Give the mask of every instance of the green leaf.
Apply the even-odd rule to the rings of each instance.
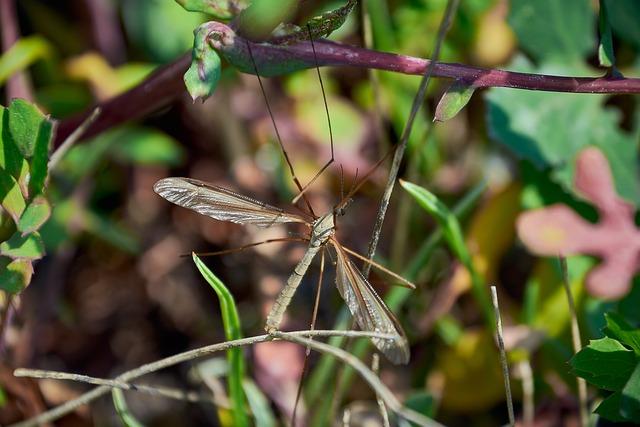
[[[8,121],[10,134],[14,142],[24,157],[28,159],[32,157],[39,139],[41,124],[46,121],[45,117],[36,106],[23,99],[14,99],[8,107]]]
[[[467,104],[470,100],[476,88],[458,80],[457,79],[447,90],[440,99],[436,108],[434,120],[442,122],[451,119],[461,111]]]
[[[0,289],[9,293],[18,293],[29,284],[33,273],[33,267],[30,261],[25,259],[19,259],[8,262],[8,258],[0,258]]]
[[[493,328],[494,322],[494,315],[493,308],[488,298],[484,281],[475,268],[473,264],[472,258],[465,241],[461,226],[456,217],[437,197],[426,189],[406,181],[400,180],[400,183],[405,190],[414,197],[420,206],[436,219],[442,229],[444,238],[453,253],[468,270],[472,279],[472,288],[474,296],[482,309],[488,327]]]
[[[192,62],[184,77],[184,81],[188,91],[194,101],[200,98],[204,100],[213,94],[220,78],[221,72],[221,61],[219,56],[215,50],[211,47],[208,41],[209,29],[208,24],[203,24],[194,31],[194,42],[192,54]]]
[[[30,199],[43,193],[48,172],[49,151],[52,138],[53,127],[52,122],[48,120],[44,120],[40,125],[39,131],[36,139],[33,154],[29,162],[30,171],[29,190]]]
[[[77,215],[86,231],[95,235],[123,251],[134,254],[139,251],[139,244],[134,235],[130,230],[126,230],[110,219],[90,210],[75,206],[76,210],[72,211],[72,215]]]
[[[24,235],[38,230],[48,219],[51,213],[51,207],[46,199],[42,196],[38,196],[27,206],[20,218],[17,227],[20,232]]]
[[[606,3],[609,21],[615,34],[627,42],[632,44],[636,49],[640,49],[640,27],[637,22],[640,22],[640,3],[636,0],[602,0],[600,4]]]
[[[595,18],[590,0],[538,0],[534,1],[526,0],[512,0],[510,4],[509,23],[517,35],[520,45],[537,60],[556,59],[563,63],[580,60],[588,55],[595,45]]]
[[[615,59],[613,47],[611,27],[609,21],[607,9],[607,1],[600,1],[599,22],[599,30],[600,40],[598,48],[598,57],[600,65],[608,68],[614,66],[615,62]]]
[[[603,329],[606,336],[617,340],[628,346],[640,357],[640,329],[633,327],[626,322],[622,316],[614,312],[605,313],[606,327]]]
[[[26,68],[38,60],[50,56],[52,46],[43,38],[39,36],[31,36],[18,39],[5,53],[0,56],[0,86],[2,86],[9,76]]]
[[[594,411],[594,412],[607,419],[611,421],[618,422],[623,422],[628,420],[620,414],[621,392],[614,392],[599,404],[599,405]]]
[[[256,427],[276,427],[277,423],[268,400],[254,382],[248,379],[244,379],[243,386],[248,402],[250,408],[254,418]]]
[[[126,402],[123,390],[116,388],[112,388],[112,399],[117,413],[119,417],[123,424],[127,427],[143,427],[144,425],[136,419],[134,415],[130,411]]]
[[[218,296],[221,310],[223,323],[225,331],[225,336],[227,340],[236,340],[242,337],[240,325],[240,321],[234,299],[232,295],[222,281],[216,277],[194,252],[192,255],[193,260],[201,274],[214,290]],[[229,364],[231,370],[228,379],[229,392],[232,403],[234,419],[234,425],[239,426],[247,426],[249,423],[245,408],[245,398],[242,386],[245,370],[244,359],[240,348],[227,349],[227,357]]]
[[[405,406],[418,412],[427,417],[433,418],[435,414],[436,404],[436,400],[432,394],[426,391],[418,391],[414,392],[407,397],[405,401]]]
[[[187,87],[192,100],[202,99],[203,101],[212,95],[218,85],[220,78],[220,74],[222,67],[220,63],[220,57],[217,52],[211,49],[200,59],[196,59],[195,54],[196,52],[195,47],[193,51],[194,55],[193,60],[186,73],[184,73],[184,83]]]
[[[13,176],[9,175],[5,170],[0,168],[0,204],[9,214],[13,219],[15,223],[18,223],[19,219],[24,211],[26,204],[25,200],[19,185],[16,181]]]
[[[146,0],[144,1],[126,1],[121,3],[124,26],[130,41],[137,47],[147,54],[153,60],[164,63],[169,62],[188,51],[192,43],[193,29],[202,23],[206,17],[199,13],[192,13],[185,10],[172,0]]]
[[[185,9],[192,12],[199,12],[207,14],[219,19],[230,19],[236,15],[250,4],[250,0],[175,0]]]
[[[253,0],[250,6],[243,10],[237,19],[239,24],[238,31],[246,37],[252,40],[266,40],[281,22],[287,22],[296,10],[299,2],[295,0],[280,0],[276,3],[271,0]]]
[[[622,390],[622,395],[620,401],[620,414],[629,420],[640,420],[640,364],[636,364],[635,368],[624,387]],[[613,365],[609,369],[616,369]]]
[[[20,232],[16,232],[10,239],[0,244],[0,255],[6,256],[12,258],[20,258],[33,260],[43,258],[45,250],[43,242],[39,234],[36,232],[23,236]]]
[[[9,130],[9,116],[8,109],[0,105],[0,169],[3,169],[17,180],[21,182],[21,178],[25,178],[28,173],[28,165],[14,141]]]
[[[604,107],[605,97],[586,94],[558,94],[533,91],[521,91],[494,88],[489,90],[485,99],[488,103],[488,126],[491,137],[506,146],[517,156],[529,161],[539,169],[550,168],[550,176],[553,181],[563,186],[565,190],[579,196],[573,186],[576,156],[586,146],[596,146],[602,150],[610,164],[617,192],[638,206],[640,202],[640,190],[639,169],[637,160],[638,140],[618,127],[619,115],[616,110]],[[510,67],[519,71],[553,74],[584,74],[582,68],[546,67],[535,69],[521,56]]]
[[[175,166],[181,163],[184,153],[180,145],[175,140],[165,133],[152,128],[148,128],[128,126],[119,131],[114,137],[110,152],[116,159],[141,165],[158,165]]]
[[[633,352],[625,347],[618,341],[608,337],[596,340],[591,340],[589,345],[581,350],[569,361],[574,375],[584,378],[588,382],[600,388],[613,391],[620,391],[625,385],[628,379],[636,367],[637,359]]]

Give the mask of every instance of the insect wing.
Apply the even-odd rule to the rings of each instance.
[[[340,293],[359,326],[362,330],[397,335],[396,339],[371,338],[374,344],[389,360],[396,364],[406,364],[409,360],[409,351],[406,337],[397,320],[362,274],[348,258],[344,250],[336,244],[333,244],[337,254],[336,279],[336,284]]]
[[[288,213],[278,208],[236,193],[230,190],[193,179],[187,178],[170,177],[157,181],[153,188],[155,192],[170,202],[192,210],[200,214],[222,221],[228,221],[241,224],[251,224],[263,227],[269,227],[278,223],[289,223],[293,222],[306,223],[305,219],[297,215]]]

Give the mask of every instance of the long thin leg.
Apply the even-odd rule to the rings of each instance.
[[[346,252],[355,257],[361,260],[375,268],[385,273],[401,282],[401,286],[406,287],[412,289],[416,289],[416,285],[394,272],[390,270],[378,263],[361,255],[355,251],[348,248],[343,245],[340,245]]]
[[[302,195],[303,188],[296,174],[287,152],[285,148],[274,117],[262,80],[259,74],[255,60],[249,42],[247,42],[247,47],[254,69],[257,78],[262,92],[269,115],[273,124],[277,139],[286,162],[288,166],[293,180]],[[316,216],[308,199],[303,195],[302,197],[309,211],[314,217]]]
[[[331,122],[325,90],[319,67],[312,35],[309,24],[307,24],[307,28],[316,66],[316,69],[322,93],[329,131],[330,141],[331,158],[307,184],[301,189],[299,194],[293,199],[293,203],[296,203],[302,196],[303,198],[306,191],[315,181],[335,160],[334,153],[334,143]]]
[[[288,242],[292,241],[301,242],[305,242],[309,240],[301,237],[287,237],[285,238],[277,238],[269,239],[262,241],[248,244],[238,247],[230,249],[218,251],[210,252],[199,252],[195,253],[200,257],[207,256],[216,256],[238,252],[242,251],[246,249],[264,244],[272,243],[277,242]],[[189,254],[184,254],[180,257],[187,257],[192,256]]]
[[[315,328],[315,324],[317,317],[322,286],[325,262],[325,250],[323,249],[321,256],[319,276],[313,311],[309,330],[313,331]],[[301,397],[303,387],[308,370],[308,360],[310,353],[310,349],[308,346],[306,349],[304,361],[294,406],[292,420],[292,427],[295,427],[297,419],[296,417],[299,401]]]

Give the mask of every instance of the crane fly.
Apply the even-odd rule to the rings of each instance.
[[[396,364],[406,364],[410,358],[407,339],[398,321],[362,274],[349,258],[348,254],[352,252],[341,245],[335,235],[335,217],[342,212],[346,202],[342,201],[333,211],[311,220],[301,215],[287,212],[281,209],[221,187],[190,178],[170,177],[158,181],[153,187],[155,192],[170,202],[218,220],[244,224],[252,224],[264,228],[283,223],[300,223],[308,227],[310,231],[308,239],[309,243],[307,250],[292,272],[267,317],[265,329],[269,334],[278,330],[285,311],[311,263],[320,250],[328,246],[334,249],[336,264],[336,285],[339,292],[357,323],[362,330],[392,335],[395,339],[371,338],[374,345],[391,361]]]

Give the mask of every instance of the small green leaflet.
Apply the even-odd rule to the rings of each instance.
[[[610,25],[607,8],[607,4],[604,0],[600,2],[599,21],[599,30],[600,40],[598,48],[598,58],[601,66],[609,68],[614,66],[615,62],[613,47],[611,25]]]
[[[31,259],[33,260],[42,258],[45,252],[44,245],[39,234],[36,232],[23,236],[20,232],[16,232],[10,239],[0,244],[0,255],[1,255],[16,259]]]
[[[19,259],[11,261],[7,264],[8,259],[3,257],[4,258],[0,258],[0,289],[9,293],[18,293],[28,285],[31,279],[33,272],[33,267],[30,261],[25,259]]]
[[[38,196],[27,206],[20,218],[17,226],[19,231],[24,235],[36,231],[47,221],[51,214],[51,207],[46,199],[42,196]]]
[[[249,0],[177,0],[175,1],[185,9],[192,12],[201,12],[212,16],[217,19],[229,19],[233,17],[248,6],[252,2]]]
[[[208,39],[210,30],[208,24],[206,23],[197,28],[194,32],[194,45],[192,53],[192,63],[188,70],[184,76],[184,81],[188,91],[194,102],[198,99],[204,100],[213,94],[220,78],[221,72],[221,60],[217,53],[210,45]]]
[[[616,313],[605,313],[606,326],[603,330],[605,338],[590,341],[589,345],[578,352],[570,361],[573,373],[599,388],[613,392],[594,411],[606,419],[617,422],[637,420],[640,416],[640,354],[638,350],[640,343],[640,330],[629,325],[623,317]]]
[[[440,99],[436,108],[434,120],[441,122],[451,119],[461,111],[467,104],[470,100],[475,90],[475,88],[457,79],[447,90]]]

